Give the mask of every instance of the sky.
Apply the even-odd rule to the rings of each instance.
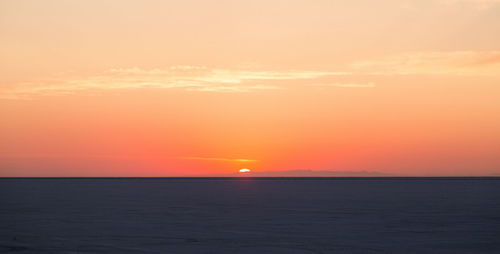
[[[463,176],[500,175],[500,0],[340,0],[168,1],[93,0],[85,1],[53,0],[0,0],[0,176],[186,176],[232,174],[245,167],[257,172],[301,170],[347,172],[375,172],[383,174],[409,176]]]

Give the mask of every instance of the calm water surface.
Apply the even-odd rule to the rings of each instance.
[[[410,179],[396,178],[263,179],[156,179],[0,179],[0,252],[33,253],[500,253],[500,178],[414,178]]]

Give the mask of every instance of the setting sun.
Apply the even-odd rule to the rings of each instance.
[[[239,172],[242,173],[249,173],[252,171],[249,169],[243,168],[245,169],[240,169]]]

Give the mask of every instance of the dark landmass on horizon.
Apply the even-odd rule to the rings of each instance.
[[[238,173],[238,172],[227,174],[221,174],[199,175],[194,177],[264,177],[312,177],[316,178],[327,177],[355,177],[353,178],[359,177],[361,178],[372,177],[376,178],[381,177],[395,177],[408,178],[406,177],[414,178],[423,177],[421,178],[444,177],[500,177],[500,173],[494,173],[487,175],[408,175],[398,174],[384,173],[377,171],[345,171],[323,170],[297,169],[299,170],[266,171],[245,173]]]
[[[395,175],[387,174],[379,172],[373,171],[340,171],[318,170],[300,169],[298,170],[270,171],[266,171],[245,173],[217,174],[211,176],[222,177],[226,176],[229,177],[239,176],[260,177],[378,177],[397,176]]]

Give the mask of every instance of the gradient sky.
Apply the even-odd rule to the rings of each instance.
[[[401,175],[485,175],[500,174],[500,0],[391,0],[369,1],[303,0],[204,1],[198,0],[170,1],[126,1],[0,0],[0,176],[175,176],[231,173],[247,167],[257,172],[302,169],[344,171],[373,171]]]

